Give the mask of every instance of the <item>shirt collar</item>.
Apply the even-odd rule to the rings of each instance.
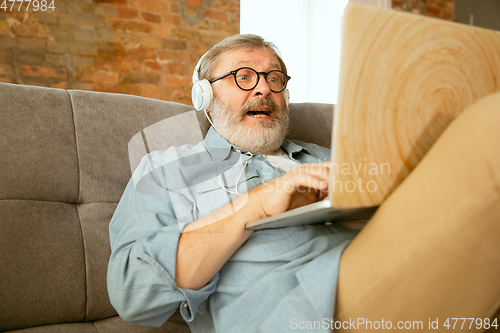
[[[238,149],[244,152],[246,151],[244,149],[238,148],[232,145],[218,134],[211,126],[208,131],[204,140],[206,146],[208,151],[214,160],[224,160],[229,154],[232,148]],[[293,153],[294,154],[299,152],[303,150],[308,153],[310,152],[304,147],[285,138],[281,146],[281,147],[291,158]]]
[[[229,155],[232,145],[229,143],[216,132],[213,127],[210,127],[208,131],[204,140],[207,150],[214,160],[222,161]]]
[[[291,157],[293,156],[291,155],[299,152],[303,150],[309,154],[309,151],[304,147],[298,144],[287,139],[284,139],[283,144],[282,142],[281,148]]]

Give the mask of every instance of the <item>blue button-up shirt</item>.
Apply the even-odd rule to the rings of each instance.
[[[193,332],[286,332],[298,328],[299,324],[315,322],[321,330],[330,331],[328,324],[334,313],[339,262],[342,251],[356,234],[338,225],[311,225],[256,231],[231,257],[209,283],[199,290],[181,289],[175,283],[176,254],[179,237],[185,226],[217,210],[252,188],[284,174],[282,170],[274,167],[261,155],[257,154],[250,158],[248,152],[233,146],[210,128],[205,140],[196,145],[186,145],[152,153],[144,157],[132,177],[118,205],[109,227],[112,253],[109,263],[107,282],[111,303],[125,320],[141,325],[161,326],[178,308]],[[314,163],[330,160],[330,150],[313,144],[286,140],[281,147],[291,159],[300,163]]]

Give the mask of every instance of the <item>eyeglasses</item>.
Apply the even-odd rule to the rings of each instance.
[[[273,70],[269,72],[258,72],[251,68],[247,67],[244,67],[228,72],[209,81],[212,83],[226,77],[230,75],[233,75],[236,84],[241,90],[248,91],[254,89],[258,84],[261,75],[263,75],[272,92],[278,93],[283,91],[286,87],[288,81],[292,78],[279,70]]]

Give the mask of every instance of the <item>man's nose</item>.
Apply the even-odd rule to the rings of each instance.
[[[256,96],[267,97],[271,92],[271,90],[264,74],[259,74],[259,80],[257,86],[254,88],[252,92],[254,96]]]

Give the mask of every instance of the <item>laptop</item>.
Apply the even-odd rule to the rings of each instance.
[[[325,200],[246,224],[246,228],[255,230],[318,223],[325,223],[368,220],[378,207],[412,171],[452,120],[466,108],[477,100],[500,89],[500,55],[491,45],[500,45],[500,32],[493,31],[408,13],[368,6],[351,2],[346,8],[344,15],[338,101],[334,115],[329,196]]]

